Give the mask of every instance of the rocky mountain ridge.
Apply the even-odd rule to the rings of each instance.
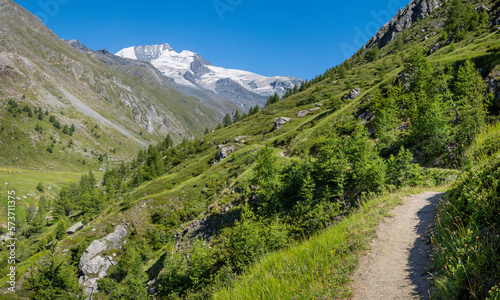
[[[132,75],[140,78],[147,83],[155,85],[161,88],[174,88],[186,95],[194,97],[202,101],[207,106],[219,114],[218,117],[222,118],[225,113],[231,113],[240,107],[233,102],[232,102],[212,94],[202,92],[194,93],[188,88],[184,89],[180,88],[180,85],[171,79],[162,75],[162,73],[151,64],[144,59],[137,60],[114,55],[105,49],[101,50],[94,50],[89,48],[77,40],[68,40],[66,42],[76,49],[83,53],[90,54],[98,60],[111,68],[120,72]]]
[[[364,45],[364,49],[373,47],[376,45],[381,48],[395,39],[397,34],[408,29],[417,21],[425,18],[438,8],[443,5],[443,0],[413,0],[386,24]]]
[[[106,153],[114,161],[125,160],[140,147],[146,147],[170,134],[175,142],[203,135],[205,128],[214,128],[226,112],[233,112],[239,106],[219,99],[209,101],[186,95],[178,91],[171,82],[149,64],[117,57],[106,51],[93,51],[82,45],[77,45],[79,52],[52,32],[35,16],[11,0],[0,0],[0,97],[2,101],[0,122],[13,136],[1,135],[2,155],[4,165],[33,167],[35,161],[41,168],[52,167],[70,160],[77,164],[77,159],[97,162],[97,153]],[[48,113],[46,119],[38,119],[17,113],[6,113],[8,100],[14,100],[22,107],[36,108]],[[51,114],[64,126],[74,124],[77,133],[70,137],[55,128],[48,121]],[[62,146],[53,154],[45,151],[55,140]],[[41,125],[44,133],[35,131],[36,125]],[[19,156],[19,149],[30,154]],[[113,149],[118,150],[117,156],[110,153]],[[72,147],[64,146],[70,142]]]
[[[247,109],[256,104],[263,106],[268,97],[276,93],[281,96],[289,89],[301,84],[302,80],[294,77],[281,76],[267,77],[245,71],[224,68],[215,66],[196,53],[185,50],[178,53],[167,42],[160,45],[152,45],[124,48],[115,55],[122,57],[150,62],[154,66],[166,76],[173,79],[173,81],[179,85],[185,86],[197,89],[217,95],[227,100],[235,102]]]

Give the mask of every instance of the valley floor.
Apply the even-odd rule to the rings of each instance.
[[[430,275],[427,270],[430,265],[429,258],[431,251],[431,246],[426,244],[425,234],[427,229],[434,220],[436,203],[445,194],[436,192],[426,192],[404,198],[404,202],[389,213],[392,217],[384,220],[377,229],[377,238],[372,242],[369,253],[360,260],[359,267],[354,275],[353,291],[355,299],[429,299],[431,291]]]

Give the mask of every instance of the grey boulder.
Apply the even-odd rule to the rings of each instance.
[[[67,230],[67,234],[70,235],[75,233],[79,230],[84,226],[82,222],[79,222],[77,223],[72,226]]]
[[[219,145],[220,150],[216,157],[216,162],[215,160],[214,165],[218,163],[227,158],[230,154],[230,153],[234,152],[235,148],[234,145],[222,146],[224,145]]]
[[[79,264],[79,268],[85,275],[80,277],[79,282],[83,287],[86,295],[90,296],[94,293],[98,292],[97,280],[104,278],[109,267],[115,264],[115,262],[112,257],[103,255],[103,253],[111,250],[120,249],[124,243],[123,239],[127,236],[127,230],[125,226],[119,224],[112,233],[101,239],[93,241],[81,256]]]
[[[275,119],[274,118],[273,124],[274,122],[274,131],[278,130],[291,120],[290,118],[284,117],[280,117]]]

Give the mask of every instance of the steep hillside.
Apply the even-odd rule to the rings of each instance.
[[[20,229],[16,236],[24,250],[18,260],[17,279],[25,280],[15,295],[19,297],[35,297],[47,291],[58,292],[69,298],[85,293],[100,299],[145,299],[149,297],[160,299],[275,299],[282,297],[297,299],[331,299],[352,297],[349,283],[359,257],[371,239],[377,223],[398,201],[398,196],[454,181],[463,167],[468,173],[459,177],[466,187],[455,187],[454,198],[477,224],[476,204],[484,210],[495,205],[482,207],[479,200],[469,203],[459,196],[463,188],[475,191],[474,175],[481,175],[485,184],[499,181],[491,174],[487,159],[474,168],[474,161],[463,159],[465,153],[475,156],[473,149],[481,148],[480,155],[492,155],[489,147],[476,146],[478,134],[499,117],[498,76],[500,61],[500,32],[495,23],[499,13],[497,2],[464,3],[457,1],[442,3],[425,18],[412,24],[385,46],[362,49],[351,58],[285,94],[283,99],[245,117],[194,140],[186,140],[175,146],[170,138],[139,153],[131,163],[106,171],[100,184],[91,173],[82,177],[80,183],[63,188],[53,203],[42,202],[36,215]],[[437,272],[450,287],[461,287],[468,277],[454,271],[465,265],[456,264],[448,273],[446,262]],[[477,275],[474,288],[456,289],[460,296],[486,295],[498,282],[496,275],[487,277],[489,281],[481,286]],[[65,229],[78,222],[81,229],[66,235]],[[479,265],[498,258],[478,255]],[[470,256],[461,250],[455,263]],[[496,200],[492,189],[483,195]],[[44,221],[48,211],[55,218]],[[411,1],[417,7],[426,1]],[[491,213],[491,221],[499,218]],[[51,273],[56,265],[62,267]]]
[[[186,95],[194,97],[200,100],[209,108],[221,114],[232,113],[238,109],[244,111],[240,105],[234,102],[225,99],[214,94],[204,92],[196,88],[178,84],[170,78],[166,77],[157,69],[151,64],[143,60],[130,59],[115,55],[105,50],[98,51],[90,49],[76,40],[71,40],[67,41],[71,46],[80,51],[87,54],[91,54],[97,59],[109,67],[122,73],[135,76],[141,79],[150,85],[154,85],[163,90],[171,90],[173,87]]]
[[[0,164],[19,167],[68,169],[85,168],[81,163],[85,159],[94,169],[99,162],[98,155],[107,155],[111,161],[128,160],[127,156],[150,143],[155,143],[169,134],[178,142],[185,138],[201,137],[206,127],[213,128],[226,113],[238,107],[227,102],[209,106],[197,99],[180,93],[154,69],[147,65],[127,63],[121,64],[105,53],[99,54],[79,52],[60,39],[48,29],[34,16],[10,0],[1,0],[0,5],[0,73],[1,125],[3,129],[0,138],[2,145]],[[73,125],[76,130],[70,135],[63,133],[63,127]],[[52,125],[56,122],[48,122],[50,116],[54,116],[61,128]],[[54,141],[59,145],[50,153],[47,149]],[[9,100],[17,102],[11,110]],[[37,111],[44,111],[39,119]],[[39,125],[43,130],[35,130]]]

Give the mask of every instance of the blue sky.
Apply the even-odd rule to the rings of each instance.
[[[114,54],[125,47],[164,43],[169,43],[176,51],[190,50],[199,54],[212,63],[222,67],[246,70],[267,76],[280,75],[294,76],[304,79],[309,79],[342,62],[365,42],[401,8],[407,5],[409,0],[372,1],[368,0],[349,1],[317,0],[306,1],[290,0],[145,0],[138,1],[118,0],[13,0],[37,16],[60,37],[66,39],[77,39],[92,49],[106,49]]]

